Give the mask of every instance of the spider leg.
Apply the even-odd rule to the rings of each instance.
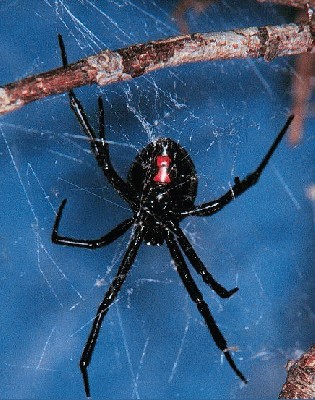
[[[143,238],[143,228],[138,225],[132,236],[127,249],[117,273],[105,295],[103,300],[100,304],[93,322],[93,325],[83,351],[80,361],[80,367],[84,383],[85,391],[87,397],[90,397],[90,388],[88,376],[88,369],[97,340],[102,323],[102,322],[110,307],[114,301],[131,268]]]
[[[196,253],[193,247],[179,226],[174,229],[171,230],[175,235],[177,239],[179,244],[184,252],[186,256],[194,268],[197,272],[197,273],[201,275],[204,282],[210,286],[221,298],[228,298],[240,289],[236,287],[230,290],[226,289],[217,282],[212,275],[207,269],[201,260]]]
[[[198,274],[202,276],[203,281],[208,285],[222,298],[229,298],[240,289],[238,287],[228,290],[218,283],[207,269],[201,260],[196,253],[193,247],[182,230],[177,223],[173,223],[171,215],[168,220],[156,214],[146,212],[162,225],[167,232],[171,232],[176,238],[180,246],[188,259]]]
[[[207,304],[204,300],[202,294],[198,288],[191,275],[181,252],[174,238],[173,234],[169,232],[166,240],[168,248],[177,268],[177,271],[186,289],[192,300],[196,305],[205,322],[216,345],[223,353],[234,372],[246,384],[247,380],[237,367],[228,349],[227,343],[216,323],[211,313]]]
[[[248,189],[257,183],[262,173],[290,125],[294,117],[292,114],[287,120],[285,124],[276,138],[265,156],[255,171],[251,173],[241,180],[239,177],[235,177],[233,187],[225,194],[219,198],[213,201],[204,203],[189,210],[181,212],[181,216],[183,217],[195,215],[196,216],[209,216],[221,210],[225,206]]]
[[[60,221],[62,217],[62,213],[65,206],[67,200],[65,198],[61,204],[58,210],[53,229],[52,236],[52,242],[56,244],[85,248],[94,249],[102,247],[107,245],[111,243],[126,232],[134,222],[134,218],[127,219],[118,225],[107,234],[98,239],[87,240],[83,239],[77,239],[69,237],[59,235],[58,232]]]
[[[91,149],[99,165],[102,169],[105,176],[119,194],[130,204],[135,207],[136,196],[130,185],[121,178],[115,170],[111,162],[109,154],[109,147],[105,140],[104,106],[101,97],[98,98],[99,120],[99,138],[97,136],[88,120],[86,113],[83,106],[76,96],[73,90],[68,91],[70,102],[70,106],[76,117],[82,129],[88,138],[91,146]],[[65,68],[68,65],[65,47],[62,36],[59,33],[58,38],[62,61]]]

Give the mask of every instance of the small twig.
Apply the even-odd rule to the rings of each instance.
[[[302,9],[306,9],[305,8],[308,3],[310,7],[315,7],[315,0],[256,0],[259,2],[273,3],[276,4],[288,6]]]
[[[28,103],[50,95],[62,93],[79,86],[96,83],[100,85],[105,85],[115,82],[128,80],[161,68],[172,67],[191,62],[217,60],[237,58],[254,58],[263,57],[266,61],[270,61],[276,57],[281,56],[315,52],[315,25],[310,23],[300,24],[293,23],[279,26],[252,27],[217,33],[199,33],[174,37],[132,46],[114,51],[106,50],[69,65],[65,68],[60,68],[14,82],[0,88],[0,115],[14,110]]]
[[[304,123],[306,118],[311,116],[310,112],[311,108],[309,104],[312,93],[312,85],[311,83],[312,77],[315,73],[315,54],[309,54],[305,53],[298,56],[295,61],[295,68],[296,72],[292,78],[292,112],[295,116],[294,120],[291,125],[288,137],[289,143],[295,146],[302,139]],[[299,22],[305,19],[305,11],[299,11],[295,21]]]
[[[283,386],[279,398],[298,399],[315,399],[315,346],[312,346],[310,350],[304,354],[296,361],[289,361],[287,367],[287,379],[285,384]]]

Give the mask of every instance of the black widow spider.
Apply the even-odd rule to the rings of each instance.
[[[129,204],[133,212],[133,217],[125,220],[101,238],[92,240],[76,239],[58,234],[59,226],[66,200],[63,200],[57,214],[52,233],[52,241],[57,244],[93,249],[105,246],[114,241],[132,227],[132,234],[128,246],[117,273],[98,308],[91,331],[83,351],[80,362],[86,396],[90,398],[90,388],[88,376],[88,369],[103,320],[121,288],[134,261],[142,241],[152,245],[160,245],[166,243],[179,275],[192,300],[196,305],[205,322],[216,345],[222,352],[236,375],[246,384],[246,379],[233,360],[226,341],[218,327],[210,311],[187,266],[183,253],[206,284],[222,298],[228,298],[238,291],[238,287],[228,290],[221,286],[208,271],[178,224],[187,216],[210,216],[221,210],[225,206],[256,183],[287,130],[294,117],[291,115],[256,170],[242,179],[235,177],[234,184],[229,191],[219,198],[196,206],[194,203],[197,191],[197,176],[193,162],[185,149],[169,138],[162,138],[147,145],[136,157],[131,167],[126,182],[119,176],[112,165],[109,154],[109,147],[105,140],[104,125],[104,110],[102,98],[98,97],[99,127],[98,136],[91,126],[83,107],[72,90],[69,90],[70,105],[90,143],[92,151],[107,180],[124,200]],[[68,65],[64,43],[61,35],[58,35],[64,68]]]

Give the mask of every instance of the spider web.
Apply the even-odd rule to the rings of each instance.
[[[258,185],[213,218],[187,218],[181,225],[200,257],[219,282],[227,288],[240,287],[240,291],[229,300],[221,300],[194,275],[229,345],[234,348],[234,360],[251,383],[245,387],[240,383],[215,345],[194,305],[182,286],[166,248],[142,246],[129,277],[105,320],[89,370],[92,395],[113,398],[232,398],[277,396],[285,377],[285,363],[313,343],[314,320],[312,270],[314,231],[314,208],[310,194],[314,178],[311,174],[314,145],[314,119],[306,121],[304,142],[295,149],[281,144]],[[83,397],[83,388],[78,363],[98,305],[116,272],[128,243],[129,233],[106,248],[94,251],[52,245],[50,238],[55,214],[63,198],[68,199],[60,229],[64,235],[85,238],[98,238],[130,215],[130,210],[105,180],[89,150],[88,144],[69,108],[67,95],[43,99],[0,119],[1,181],[1,349],[1,394],[6,398]],[[156,72],[131,81],[102,88],[88,87],[76,91],[92,123],[96,125],[97,95],[103,95],[106,113],[106,132],[115,169],[124,177],[138,151],[156,137],[171,137],[188,150],[195,164],[199,180],[197,203],[216,198],[229,189],[235,176],[244,176],[256,167],[285,121],[290,108],[290,79],[295,73],[293,59],[285,58],[268,63],[250,60],[196,64]],[[63,35],[70,62],[107,48],[113,49],[179,34],[173,17],[178,1],[134,1],[50,0],[30,1],[27,9],[20,0],[1,2],[1,84],[60,66],[61,62],[57,42],[57,32]],[[184,16],[192,32],[285,23],[294,19],[285,8],[244,2],[223,1],[209,5],[201,14],[190,8]]]

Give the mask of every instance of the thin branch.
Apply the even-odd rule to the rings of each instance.
[[[271,3],[288,6],[297,8],[304,9],[306,8],[307,4],[311,7],[315,7],[315,0],[256,0],[259,2],[264,2]]]
[[[294,120],[290,127],[288,138],[290,144],[294,146],[302,139],[304,123],[306,118],[311,117],[310,109],[311,111],[310,101],[312,93],[312,77],[315,73],[315,54],[304,53],[295,58],[295,73],[292,78],[292,112],[295,116]],[[305,12],[300,10],[296,17],[297,22],[305,18]]]
[[[315,52],[315,27],[314,23],[296,24],[294,23],[276,26],[253,27],[223,32],[211,33],[197,33],[134,45],[114,51],[106,50],[69,65],[65,68],[60,68],[14,82],[0,88],[0,115],[19,108],[28,103],[50,95],[62,93],[79,86],[96,83],[103,86],[115,82],[129,80],[161,68],[172,67],[191,62],[241,58],[256,58],[263,57],[266,61],[270,61],[276,57],[297,54]]]

